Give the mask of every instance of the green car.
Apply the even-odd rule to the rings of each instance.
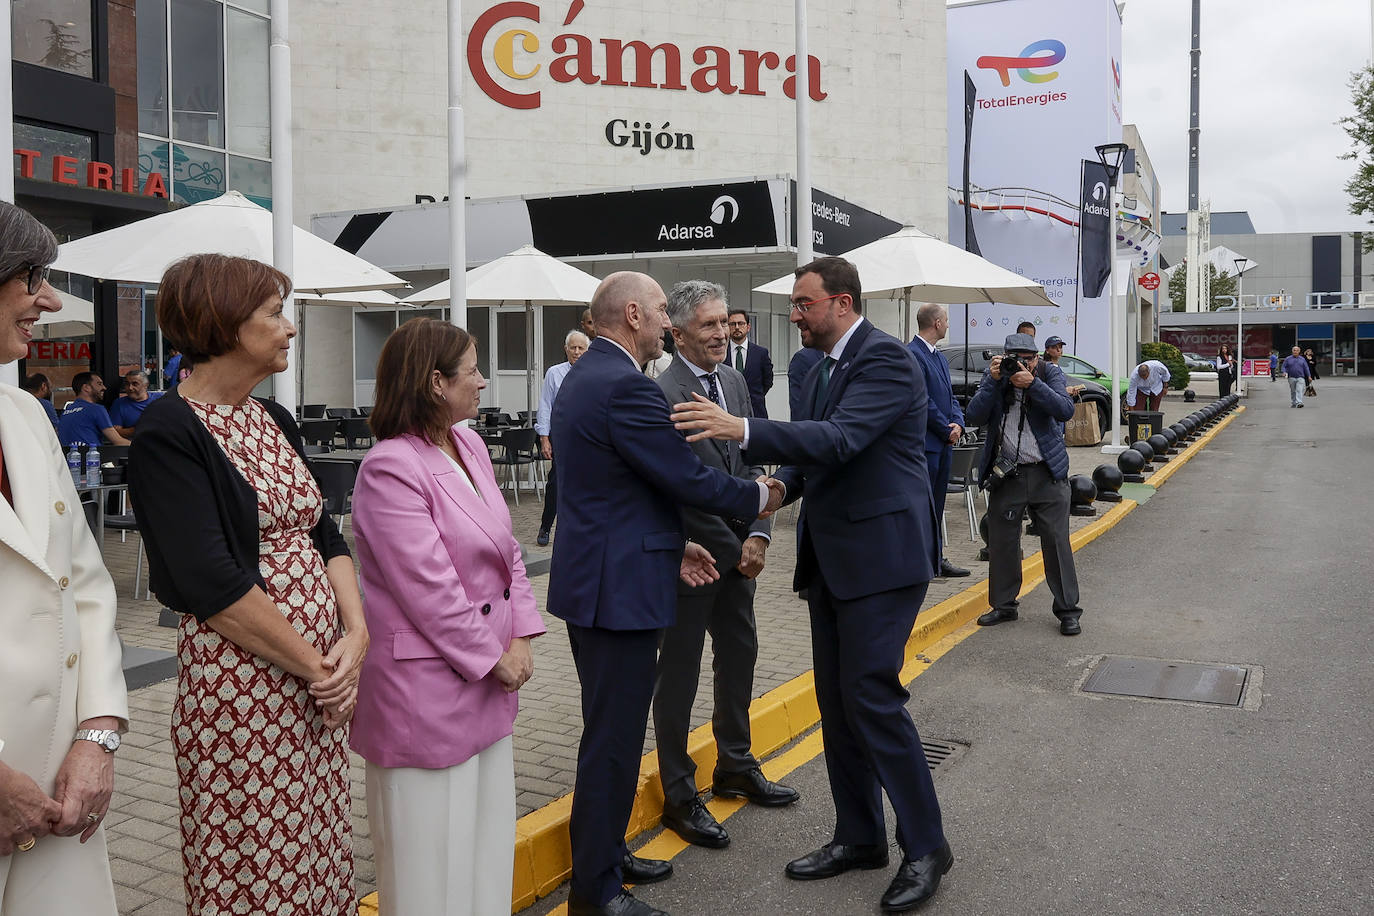
[[[1109,374],[1103,372],[1092,364],[1081,358],[1065,353],[1060,358],[1058,365],[1065,374],[1074,378],[1098,383],[1105,387],[1111,380]],[[1118,397],[1122,399],[1126,395],[1129,385],[1129,379],[1124,372],[1119,381]]]

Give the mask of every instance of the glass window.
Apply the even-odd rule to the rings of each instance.
[[[226,12],[228,78],[228,146],[232,151],[267,157],[270,153],[268,61],[269,21],[228,8]]]
[[[173,138],[206,145],[222,147],[224,143],[223,40],[222,5],[206,0],[171,0],[171,46],[172,68],[171,81]]]
[[[154,172],[161,173],[171,194],[171,171],[169,167],[169,146],[168,142],[139,137],[139,188],[143,187],[149,174]]]
[[[139,132],[168,137],[167,70],[168,47],[166,29],[166,0],[137,0],[136,11]]]
[[[172,193],[175,200],[185,203],[192,204],[215,198],[225,193],[225,157],[223,153],[173,144],[173,182]]]
[[[497,313],[497,370],[525,370],[527,366],[526,325],[525,311],[502,311]]]
[[[254,160],[230,155],[229,162],[228,188],[239,192],[258,205],[270,209],[272,205],[271,180],[271,163],[267,161]]]
[[[51,158],[58,155],[71,157],[87,162],[93,159],[94,142],[90,134],[50,128],[16,121],[13,126],[14,148],[36,151],[42,155],[33,164],[34,176],[44,178],[51,177]],[[15,167],[17,175],[21,166],[19,158],[15,156]]]
[[[490,378],[492,374],[491,365],[491,354],[489,326],[491,308],[487,306],[478,307],[468,306],[466,310],[466,329],[476,339],[478,348],[478,365],[484,376]]]
[[[93,6],[90,0],[12,0],[12,59],[88,78],[94,78],[94,56],[92,52]]]
[[[271,0],[231,0],[233,5],[267,15],[270,13],[269,4]]]
[[[567,357],[564,348],[564,340],[569,331],[580,328],[580,316],[585,306],[544,306],[542,310],[543,350],[543,368],[546,372],[549,367],[566,361]]]

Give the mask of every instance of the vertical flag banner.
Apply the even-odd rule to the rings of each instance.
[[[1099,298],[1110,276],[1113,244],[1111,218],[1112,193],[1107,170],[1101,162],[1084,160],[1082,164],[1082,184],[1080,199],[1081,295],[1088,299]]]

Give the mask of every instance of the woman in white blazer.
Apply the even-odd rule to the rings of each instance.
[[[116,597],[49,420],[34,396],[19,388],[0,384],[0,579],[4,589],[0,607],[0,916],[63,916],[117,913],[102,824],[113,789],[113,754],[129,718],[120,647],[114,629]],[[25,211],[0,201],[0,365],[24,356],[38,316],[62,308],[45,275],[58,250],[54,236]]]

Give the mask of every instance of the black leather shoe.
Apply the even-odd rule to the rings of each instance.
[[[731,842],[728,833],[709,811],[699,796],[695,796],[686,805],[678,806],[665,802],[661,821],[664,827],[672,831],[685,841],[693,845],[717,849],[726,847]]]
[[[1060,631],[1062,635],[1069,636],[1079,635],[1081,632],[1081,626],[1078,616],[1068,616],[1060,619]]]
[[[627,890],[623,890],[620,894],[605,904],[599,906],[587,903],[579,899],[576,895],[570,894],[568,904],[568,916],[669,916],[666,912],[653,907],[646,903],[637,899]]]
[[[550,539],[550,529],[546,528],[540,528],[537,534],[536,541],[537,546],[548,546]]]
[[[627,853],[622,862],[622,878],[625,883],[638,885],[651,884],[666,880],[672,875],[673,869],[672,865],[669,861],[643,858]]]
[[[854,846],[837,844],[832,842],[807,855],[789,862],[784,870],[787,877],[797,880],[812,880],[832,877],[856,868],[872,870],[887,867],[889,859],[887,845],[872,845]]]
[[[949,871],[953,863],[952,852],[947,841],[936,850],[918,859],[904,861],[880,901],[881,910],[888,913],[904,912],[915,908],[932,896],[937,890],[943,875]]]
[[[955,566],[946,559],[942,558],[938,575],[945,578],[954,577],[966,577],[971,575],[969,570]]]
[[[978,626],[993,626],[1005,622],[1018,620],[1019,614],[1017,610],[1008,610],[992,609],[982,615],[977,620]]]
[[[713,774],[713,792],[716,796],[730,798],[743,797],[751,803],[766,807],[780,807],[792,804],[800,798],[798,792],[791,788],[768,780],[762,773],[760,767],[754,767],[746,771],[738,773],[724,773],[717,771]]]

